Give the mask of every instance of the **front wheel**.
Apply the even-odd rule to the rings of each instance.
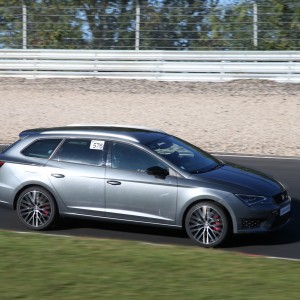
[[[44,230],[50,228],[53,224],[56,218],[58,212],[56,204],[54,199],[52,195],[46,190],[40,187],[34,186],[36,187],[31,187],[23,191],[18,198],[16,208],[18,216],[25,225],[31,229],[38,230]]]
[[[228,218],[225,213],[223,209],[218,205],[212,202],[206,201],[195,204],[191,207],[187,213],[185,219],[185,228],[188,235],[191,239],[199,245],[203,247],[215,247],[220,245],[226,238],[228,234],[229,230],[229,225]]]

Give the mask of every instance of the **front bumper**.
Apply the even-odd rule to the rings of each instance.
[[[244,233],[267,232],[279,229],[283,226],[288,223],[292,216],[291,209],[291,200],[289,197],[289,200],[283,203],[276,208],[272,207],[263,211],[257,211],[246,216],[242,216],[237,220],[238,224],[238,229],[237,233]]]

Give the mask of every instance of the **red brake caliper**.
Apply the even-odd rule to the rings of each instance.
[[[49,215],[49,213],[47,209],[49,209],[49,206],[48,206],[43,209],[43,213],[47,216]]]
[[[217,226],[221,224],[221,223],[219,219],[220,219],[220,216],[218,215],[215,216],[216,222],[215,223],[215,227],[212,228],[216,231],[220,231],[221,230],[220,227]]]

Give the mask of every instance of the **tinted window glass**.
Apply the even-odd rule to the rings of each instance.
[[[55,160],[67,162],[86,164],[93,165],[101,165],[103,160],[103,153],[104,143],[103,141],[99,141],[84,139],[70,139],[66,140],[54,156],[53,159]]]
[[[23,155],[31,157],[43,158],[48,159],[54,151],[61,141],[61,139],[42,139],[34,142],[26,148],[21,152]]]
[[[150,168],[159,166],[167,170],[167,166],[157,159],[144,151],[132,146],[126,144],[118,143],[112,143],[112,152],[111,156],[112,162],[112,168],[128,170],[134,171],[145,172]]]

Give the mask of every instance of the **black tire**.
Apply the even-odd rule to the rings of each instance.
[[[204,201],[196,204],[191,207],[188,211],[185,218],[185,229],[189,237],[197,244],[203,247],[209,248],[212,247],[216,247],[220,245],[225,241],[228,236],[229,232],[229,221],[227,216],[223,208],[213,202],[208,201]]]
[[[29,228],[35,230],[44,230],[48,229],[53,226],[57,218],[58,212],[57,206],[55,200],[51,194],[45,189],[41,187],[37,186],[32,186],[23,191],[19,196],[17,202],[16,208],[19,219]]]

